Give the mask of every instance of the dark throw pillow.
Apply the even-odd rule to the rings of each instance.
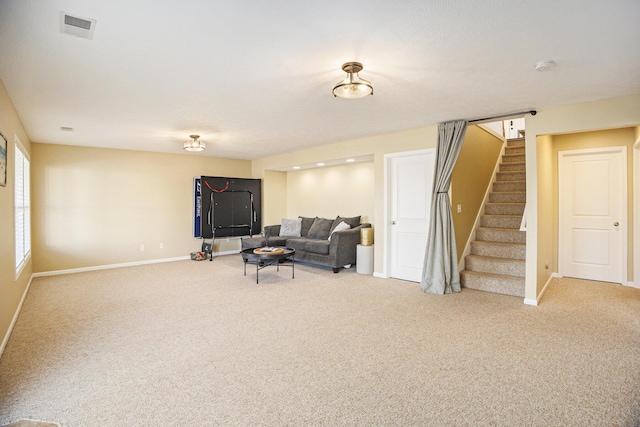
[[[302,219],[301,230],[301,237],[308,237],[308,233],[315,220],[315,217],[310,217],[312,218],[306,217],[298,217]]]
[[[307,235],[308,238],[318,239],[322,239],[324,240],[328,239],[334,220],[327,219],[321,218],[315,218],[315,219]]]

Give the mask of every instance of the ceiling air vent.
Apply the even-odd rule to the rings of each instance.
[[[96,23],[96,20],[78,17],[61,12],[61,29],[63,33],[87,39],[92,39]]]

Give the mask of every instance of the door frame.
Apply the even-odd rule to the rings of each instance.
[[[619,284],[627,285],[628,267],[628,257],[629,253],[628,246],[628,190],[627,151],[627,146],[614,146],[608,147],[588,149],[568,150],[558,152],[558,236],[558,272],[560,277],[564,277],[564,259],[563,250],[565,246],[564,237],[564,187],[563,185],[565,172],[563,166],[563,161],[565,157],[577,155],[599,154],[609,152],[621,153],[625,172],[622,180],[621,199],[621,247],[623,256],[620,257],[620,266],[622,278]]]
[[[390,202],[391,176],[391,161],[396,158],[436,153],[436,147],[432,148],[384,154],[384,187],[383,204],[384,208],[383,219],[383,263],[382,274],[374,274],[375,277],[389,278],[391,259],[392,255],[390,249],[391,236],[392,230],[390,220],[392,208]]]

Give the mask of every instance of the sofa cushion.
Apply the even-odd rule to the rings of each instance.
[[[286,246],[290,248],[294,249],[298,251],[303,251],[305,250],[305,246],[308,240],[309,239],[303,238],[289,238],[288,240],[287,238]]]
[[[314,220],[315,222],[315,217],[299,217],[302,219],[301,228],[301,237],[307,237],[308,235],[309,230],[313,224]]]
[[[301,237],[301,232],[302,218],[289,219],[287,218],[282,218],[281,226],[279,236],[284,237]]]
[[[328,240],[321,240],[311,239],[306,241],[305,247],[305,251],[320,254],[329,254],[330,245]]]
[[[354,228],[360,225],[361,216],[351,217],[344,217],[338,216],[333,222],[330,232],[332,232],[340,222],[344,222],[350,226],[350,228]]]
[[[308,238],[319,239],[324,240],[328,239],[334,221],[329,219],[320,218],[316,217],[307,235]]]
[[[262,247],[266,245],[266,240],[262,237],[257,236],[259,237],[242,237],[241,240],[241,247],[244,251],[244,249],[249,249],[253,248],[253,249]]]
[[[273,237],[268,237],[266,240],[266,245],[271,246],[286,246],[287,242],[289,238],[285,237],[282,237],[277,236]]]

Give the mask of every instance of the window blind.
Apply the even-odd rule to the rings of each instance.
[[[30,164],[29,160],[21,148],[20,144],[16,140],[15,147],[15,265],[17,273],[21,270],[29,256],[31,248],[30,225]]]

